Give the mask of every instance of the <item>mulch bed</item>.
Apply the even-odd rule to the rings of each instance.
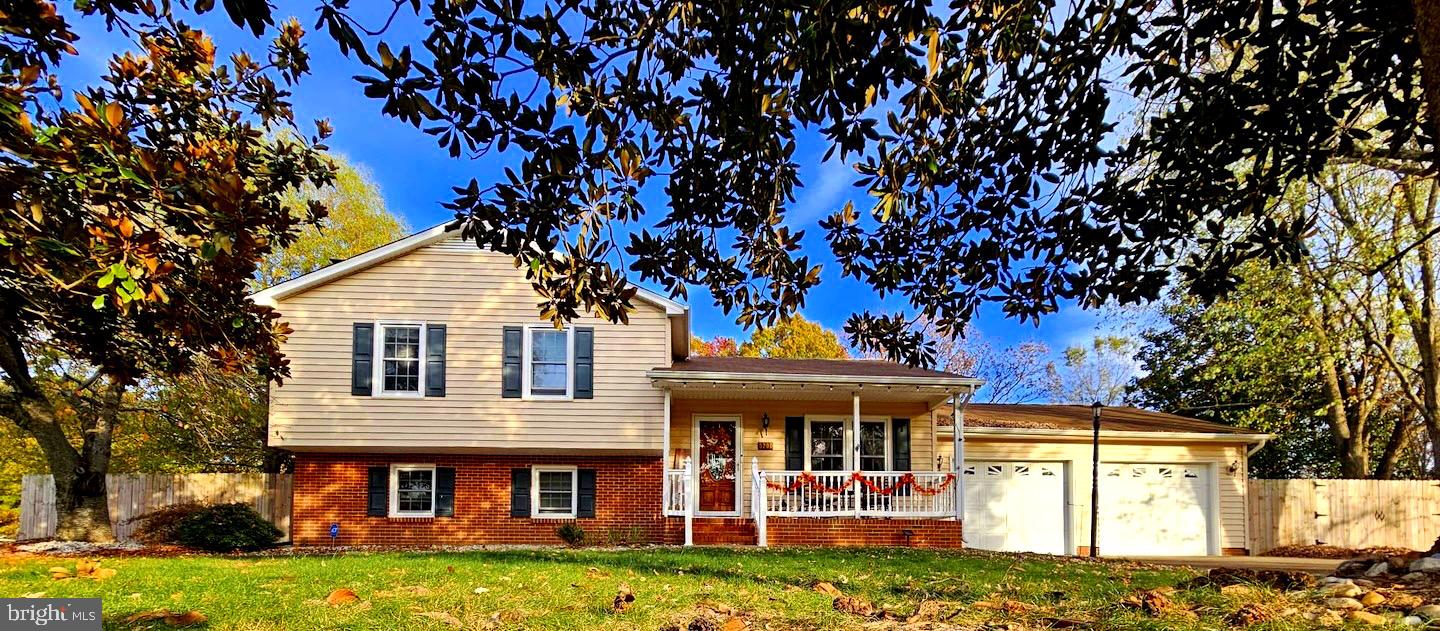
[[[1401,548],[1390,547],[1348,548],[1326,545],[1292,545],[1277,548],[1264,552],[1263,556],[1324,559],[1348,559],[1371,556],[1379,557],[1415,555],[1417,551]]]

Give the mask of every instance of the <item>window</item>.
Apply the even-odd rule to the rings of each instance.
[[[380,394],[418,396],[422,393],[423,367],[422,367],[424,328],[423,324],[381,324],[378,340],[380,362],[378,368],[380,374],[376,380]]]
[[[435,471],[433,465],[394,465],[391,470],[391,508],[390,512],[392,516],[434,517]]]
[[[810,471],[845,471],[844,432],[844,424],[840,422],[811,422],[810,427]]]
[[[860,441],[860,469],[864,471],[889,471],[888,460],[888,422],[880,422],[862,422],[860,428],[861,432]]]
[[[557,330],[547,327],[527,328],[525,344],[525,372],[527,396],[564,398],[572,395],[571,365],[572,361],[573,338],[571,329]]]
[[[573,467],[533,467],[532,472],[532,486],[533,492],[532,503],[535,508],[535,516],[545,518],[575,518],[577,513],[577,503],[576,482],[577,470]]]

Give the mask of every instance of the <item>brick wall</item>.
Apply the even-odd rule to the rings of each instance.
[[[772,517],[767,520],[767,541],[769,546],[817,546],[828,547],[851,546],[907,546],[938,548],[963,548],[962,523],[955,521],[915,519],[825,518],[792,518]],[[912,533],[907,538],[906,531]]]
[[[491,543],[562,544],[553,531],[562,523],[575,522],[600,543],[607,542],[607,533],[628,537],[637,534],[642,541],[675,543],[683,538],[683,524],[678,536],[661,515],[662,462],[660,457],[595,457],[297,453],[294,480],[293,539],[299,545],[329,545],[329,524],[340,523],[340,545],[480,544]],[[396,518],[367,516],[367,468],[395,463],[429,464],[456,468],[455,516],[438,518]],[[596,517],[567,520],[510,517],[511,470],[542,464],[568,465],[596,470]]]

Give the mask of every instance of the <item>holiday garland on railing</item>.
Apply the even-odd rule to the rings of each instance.
[[[954,473],[947,473],[943,481],[935,486],[926,486],[920,483],[912,472],[903,474],[894,485],[882,487],[869,479],[861,472],[855,472],[848,475],[844,483],[837,487],[826,486],[814,475],[808,472],[802,472],[796,477],[795,481],[788,485],[766,480],[767,488],[785,493],[792,493],[804,487],[826,494],[840,494],[850,489],[857,481],[870,492],[886,496],[892,495],[899,490],[908,487],[921,496],[933,496],[945,491],[955,480]]]

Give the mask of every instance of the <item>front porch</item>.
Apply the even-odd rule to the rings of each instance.
[[[939,467],[957,460],[938,449],[932,412],[969,393],[975,381],[926,370],[924,375],[843,375],[657,370],[651,372],[652,383],[665,391],[665,476],[663,492],[665,516],[684,520],[685,543],[752,543],[756,545],[913,545],[959,547],[963,498],[962,483],[955,471]],[[874,365],[894,371],[894,365],[878,363]],[[848,368],[868,362],[843,362]]]

